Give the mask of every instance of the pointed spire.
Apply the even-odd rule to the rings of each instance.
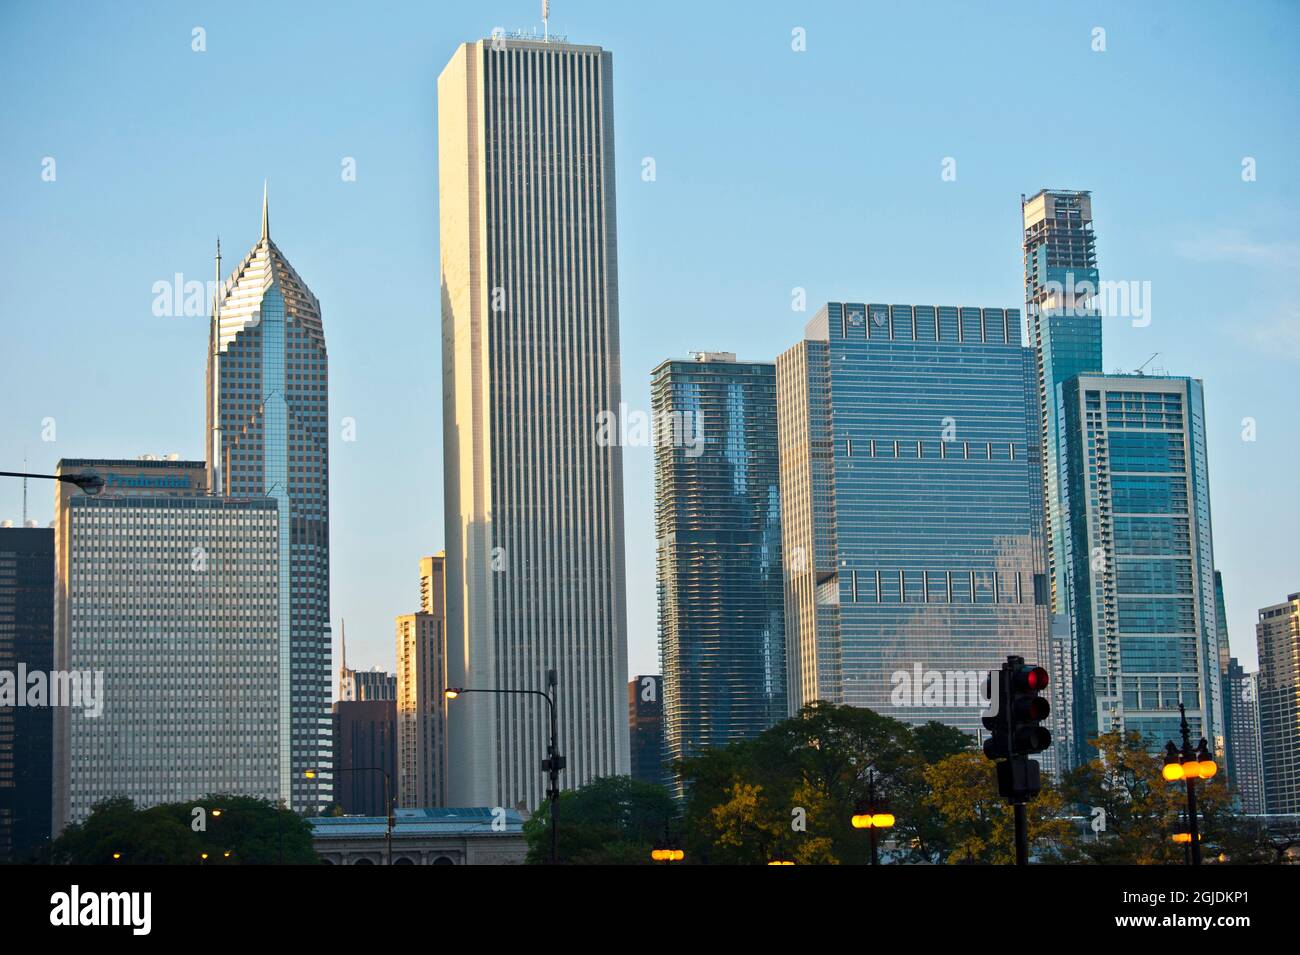
[[[264,178],[264,190],[262,212],[262,233],[261,237],[264,241],[269,239],[269,214],[268,197],[267,182]]]

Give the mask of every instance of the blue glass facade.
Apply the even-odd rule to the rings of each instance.
[[[663,362],[652,374],[652,407],[656,424],[656,511],[658,618],[663,681],[664,762],[756,735],[786,715],[785,645],[774,364],[737,362],[732,355],[714,355],[705,360]]]
[[[1178,703],[1185,704],[1194,735],[1206,735],[1222,754],[1225,734],[1221,693],[1221,632],[1216,595],[1201,382],[1192,379],[1133,375],[1078,375],[1060,385],[1056,409],[1061,421],[1061,499],[1064,539],[1065,599],[1074,630],[1078,691],[1075,696],[1076,759],[1088,759],[1094,752],[1088,741],[1107,731],[1137,731],[1148,737],[1154,749],[1179,736]]]
[[[938,720],[978,734],[984,673],[1015,653],[1051,666],[1034,356],[1020,344],[1020,313],[1014,309],[830,303],[811,321],[806,340],[778,358],[787,620],[791,666],[791,710],[815,699],[862,706],[911,722]]]

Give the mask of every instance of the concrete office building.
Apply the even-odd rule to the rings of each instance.
[[[272,498],[236,499],[207,495],[204,461],[60,460],[58,474],[96,472],[106,480],[102,493],[90,497],[67,483],[58,484],[56,504],[55,669],[77,675],[68,681],[81,691],[80,700],[55,708],[53,831],[85,819],[95,802],[126,795],[141,807],[222,792],[277,799],[281,742],[276,717],[279,704],[279,532],[277,502]]]
[[[615,199],[612,57],[599,47],[507,36],[462,44],[437,80],[447,565],[448,681],[454,685],[498,689],[545,689],[547,670],[556,669],[564,788],[628,771],[626,610],[621,446],[602,437],[602,422],[621,413]],[[547,705],[532,696],[467,694],[448,713],[448,788],[453,805],[537,805],[542,801],[548,728]]]

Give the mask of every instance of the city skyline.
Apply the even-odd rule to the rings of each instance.
[[[1145,224],[1168,216],[1169,207],[1150,189],[1136,191],[1121,182],[1127,166],[1111,157],[1077,156],[1069,162],[1018,161],[994,176],[989,168],[1000,155],[983,135],[969,165],[958,136],[950,146],[926,139],[907,155],[917,168],[901,171],[913,196],[928,196],[913,224],[900,217],[895,228],[918,239],[940,218],[953,217],[957,224],[948,238],[941,235],[935,253],[959,267],[930,286],[923,275],[905,266],[902,255],[876,246],[870,230],[823,205],[857,160],[846,157],[819,160],[802,168],[820,170],[829,180],[821,188],[794,186],[777,172],[795,156],[787,147],[748,166],[743,161],[725,172],[703,152],[682,153],[681,135],[669,139],[664,108],[645,110],[639,88],[652,66],[647,47],[658,33],[639,40],[620,16],[574,6],[563,11],[574,39],[597,39],[621,58],[615,97],[635,131],[618,134],[621,239],[631,242],[636,255],[623,254],[623,330],[625,343],[622,376],[628,404],[635,408],[648,408],[648,371],[654,364],[702,346],[738,350],[744,360],[770,361],[796,338],[808,314],[790,311],[790,289],[807,288],[809,301],[832,299],[837,288],[849,295],[862,284],[862,273],[886,267],[885,291],[893,301],[967,300],[1017,302],[1020,277],[1019,232],[1015,218],[1015,198],[1049,184],[1093,191],[1105,275],[1143,280],[1149,275],[1156,293],[1152,325],[1139,328],[1124,320],[1105,319],[1108,373],[1115,367],[1135,368],[1154,352],[1161,352],[1155,364],[1206,380],[1210,477],[1215,505],[1216,558],[1224,574],[1233,652],[1249,669],[1254,658],[1253,619],[1256,610],[1295,590],[1281,543],[1295,527],[1295,503],[1283,494],[1282,474],[1294,473],[1294,448],[1281,447],[1288,425],[1285,384],[1293,352],[1253,341],[1280,312],[1264,313],[1252,323],[1240,320],[1242,310],[1285,299],[1268,291],[1297,255],[1284,238],[1270,234],[1296,205],[1295,185],[1280,181],[1281,158],[1295,137],[1268,118],[1252,113],[1253,132],[1231,139],[1244,142],[1235,157],[1224,154],[1188,170],[1175,163],[1162,168],[1162,176],[1186,187],[1197,176],[1221,176],[1197,194],[1217,204],[1187,230],[1185,235],[1165,234],[1168,248],[1159,248],[1158,233]],[[123,217],[113,200],[89,204],[85,219],[67,219],[61,203],[85,203],[92,165],[85,140],[69,139],[66,131],[27,156],[13,142],[0,147],[0,158],[13,208],[29,237],[23,247],[11,235],[4,238],[5,261],[35,277],[34,291],[8,284],[3,301],[7,314],[40,313],[52,304],[50,325],[38,327],[16,326],[13,348],[4,351],[5,380],[20,383],[16,392],[3,394],[19,427],[0,436],[0,452],[16,465],[26,456],[33,470],[51,470],[57,458],[176,451],[187,457],[200,457],[192,423],[204,404],[194,371],[195,343],[202,340],[204,317],[152,316],[153,283],[181,271],[187,279],[207,280],[214,233],[221,231],[228,248],[244,248],[254,236],[246,207],[264,175],[271,178],[273,196],[289,210],[279,218],[295,262],[331,307],[331,337],[342,331],[343,381],[330,383],[341,392],[331,409],[333,460],[338,462],[333,488],[336,538],[359,544],[346,565],[334,567],[335,619],[347,617],[354,625],[353,656],[358,665],[391,667],[391,619],[394,612],[407,607],[405,574],[392,571],[393,583],[375,585],[376,576],[363,567],[376,547],[394,558],[384,566],[399,569],[413,557],[441,548],[440,487],[406,481],[399,484],[401,508],[376,500],[375,491],[394,469],[440,473],[437,450],[418,449],[416,461],[401,457],[420,419],[437,421],[438,388],[427,383],[419,393],[410,391],[411,375],[402,373],[407,356],[382,355],[366,337],[378,319],[347,285],[358,284],[334,266],[351,252],[362,270],[375,267],[374,250],[333,245],[321,235],[350,218],[364,225],[357,232],[384,237],[384,253],[404,261],[421,261],[396,291],[368,289],[379,311],[391,316],[396,294],[405,302],[422,347],[415,349],[423,365],[433,362],[438,349],[429,261],[434,252],[436,198],[426,203],[423,215],[412,215],[409,200],[394,207],[394,192],[371,177],[362,140],[334,149],[315,161],[320,170],[290,176],[288,169],[315,169],[304,152],[288,149],[282,157],[248,156],[223,172],[203,164],[203,174],[114,169],[115,174],[153,184],[158,203],[185,210],[181,216],[159,216],[152,204],[136,203],[137,214]],[[757,261],[774,276],[755,284],[749,277],[759,272],[730,265],[724,274],[709,268],[711,289],[701,286],[692,238],[686,237],[672,249],[662,242],[668,217],[680,221],[700,195],[685,178],[696,177],[712,191],[707,209],[723,220],[733,215],[727,234],[746,255],[756,250],[737,223],[751,227],[754,220],[740,215],[729,191],[767,188],[753,205],[772,220],[759,234],[775,238],[793,222],[811,219],[835,237],[820,249],[831,261],[824,267],[811,266],[807,253],[781,245],[778,255],[792,255],[796,262],[776,268],[770,258]],[[655,671],[657,655],[654,625],[652,501],[650,449],[626,448],[630,647],[628,673]],[[800,54],[789,50],[790,17],[768,11],[737,27],[787,79],[802,55],[825,72],[827,55],[842,49],[827,20],[807,17],[808,50]],[[68,342],[70,375],[92,358],[121,349],[145,363],[149,373],[130,377],[110,375],[92,366],[88,376],[98,400],[86,401],[52,394],[41,382],[53,378],[41,355],[40,336],[57,327],[60,340]],[[411,93],[411,102],[422,101],[425,111],[404,113],[401,123],[410,138],[418,126],[428,127],[432,76],[457,43],[468,36],[487,35],[493,23],[451,19],[429,32],[439,40],[400,48],[408,66],[417,62],[425,84]],[[1143,21],[1117,10],[1102,19],[1110,23],[1111,49],[1101,54],[1087,49],[1088,20],[1044,17],[1040,29],[1070,29],[1078,32],[1079,63],[1068,60],[1070,70],[1100,69],[1108,56],[1143,76],[1156,67],[1129,60],[1137,36],[1125,33],[1124,24]],[[878,185],[854,171],[851,210],[897,212],[897,200],[887,195],[901,170],[873,159]],[[50,260],[43,259],[56,237],[88,263],[70,282],[56,283]],[[344,193],[313,211],[307,205],[320,197],[318,187],[308,188],[311,177],[378,198],[383,209],[367,212],[358,197]],[[1294,52],[1281,52],[1260,35],[1252,74],[1266,78],[1281,64],[1293,63]],[[86,245],[87,235],[65,233],[74,221],[90,236],[108,234],[96,226],[99,216],[112,212],[122,251]],[[206,65],[219,58],[221,37],[227,51],[236,40],[219,15],[211,20]],[[20,518],[20,489],[12,483],[0,487],[0,517]],[[1163,28],[1188,40],[1193,50],[1210,41],[1189,24],[1169,24]],[[52,518],[52,499],[35,490],[29,507],[41,524]],[[845,268],[842,252],[831,247],[852,235],[852,260],[874,261],[872,267]],[[213,125],[201,112],[181,124],[180,136],[196,136]],[[1260,181],[1244,182],[1240,175],[1240,158],[1249,155],[1260,159]],[[94,309],[49,297],[49,286],[66,287],[69,296],[87,293]],[[359,172],[354,184],[339,180],[338,161],[355,153]],[[703,343],[690,317],[708,312],[719,318]],[[55,182],[40,181],[40,159],[50,153],[60,162]],[[750,130],[738,143],[753,146],[759,131],[732,118],[721,124],[725,131]],[[57,85],[16,108],[35,109],[67,92]],[[354,418],[359,438],[350,444],[339,443],[339,424],[342,417]],[[125,416],[126,422],[111,421],[104,406],[117,404],[150,412]],[[940,161],[949,154],[957,159],[958,178],[948,183],[940,179]],[[722,105],[751,94],[730,87],[709,92]],[[952,251],[975,237],[980,248],[965,265]],[[378,380],[389,363],[399,368],[392,378],[409,382],[402,391]],[[1255,442],[1241,441],[1242,418],[1255,418],[1259,433]],[[1240,34],[1229,32],[1222,55],[1241,57]],[[40,440],[46,417],[55,421],[58,438],[49,443]],[[656,158],[657,179],[643,180],[643,158]],[[430,294],[430,306],[410,308],[416,288]],[[192,23],[162,19],[163,24],[188,36]],[[1129,126],[1120,116],[1106,130],[1122,138]],[[163,43],[165,32],[160,28],[133,42]],[[148,154],[150,137],[133,131],[137,149]],[[419,418],[392,410],[401,403],[419,407]],[[239,37],[244,57],[256,50],[257,40]],[[776,103],[777,125],[793,104],[785,99]],[[530,5],[506,20],[506,26],[534,14]],[[657,315],[680,312],[683,319],[661,325]],[[668,96],[682,96],[682,88],[664,77]],[[428,139],[417,163],[428,175]],[[702,49],[687,37],[686,55],[702,55]],[[78,47],[75,35],[72,49],[93,59],[101,53]],[[968,283],[957,296],[944,293],[960,281]],[[948,28],[940,26],[939,44],[950,42]],[[1195,299],[1186,298],[1185,284],[1196,285]],[[1118,104],[1118,90],[1107,84],[1106,93]],[[1277,203],[1281,212],[1264,214],[1267,203]],[[1260,508],[1260,500],[1276,501],[1276,509]],[[687,306],[666,307],[684,295]],[[183,42],[180,53],[199,57]],[[1193,284],[1180,280],[1186,273],[1197,276]],[[1214,138],[1224,142],[1231,125]],[[717,143],[716,134],[707,134],[704,143]],[[19,18],[36,16],[28,12],[5,15]],[[428,188],[412,193],[428,200]],[[1224,198],[1232,190],[1245,190],[1232,199]],[[25,63],[26,53],[7,59]],[[408,523],[399,534],[388,527]],[[1266,133],[1270,148],[1258,148]],[[289,142],[271,137],[271,147]],[[33,119],[35,127],[58,132]],[[1260,560],[1260,548],[1274,560]],[[196,94],[205,84],[185,88]],[[409,523],[400,515],[419,515]],[[756,328],[751,315],[763,316]],[[112,321],[99,320],[106,309]],[[665,268],[674,280],[665,283]],[[757,292],[741,287],[758,284]]]

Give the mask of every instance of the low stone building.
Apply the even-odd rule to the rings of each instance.
[[[392,864],[397,865],[511,865],[524,863],[527,849],[522,830],[524,817],[514,809],[466,808],[428,808],[424,809],[396,809],[392,838]],[[308,818],[313,830],[313,847],[326,865],[382,865],[387,863],[386,820],[381,816],[339,816]]]

